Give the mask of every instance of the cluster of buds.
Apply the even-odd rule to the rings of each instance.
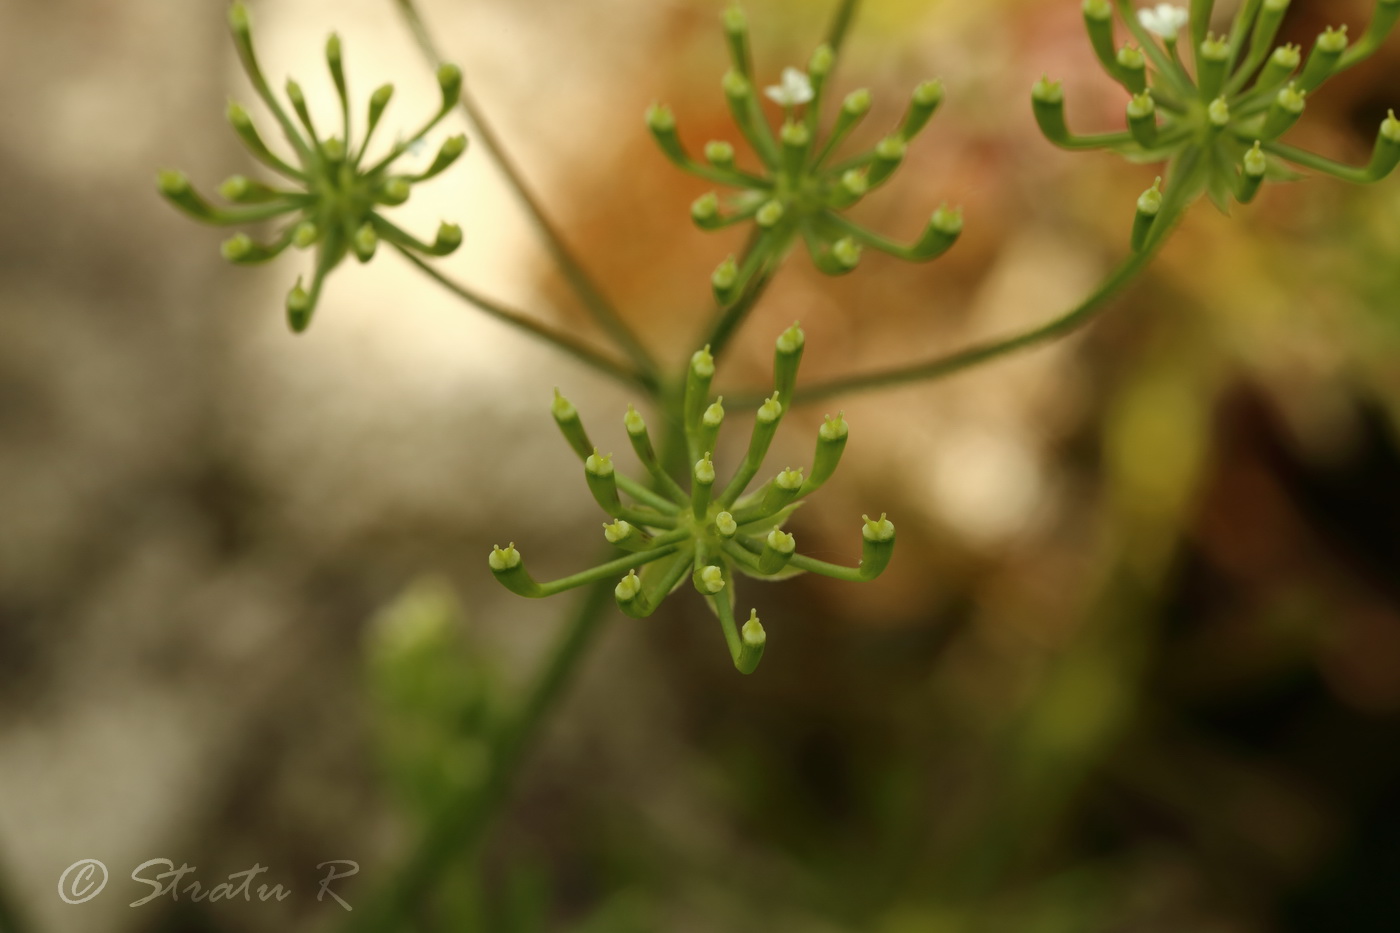
[[[806,338],[796,324],[776,340],[774,393],[758,408],[747,452],[728,482],[719,483],[712,452],[726,414],[721,399],[711,400],[710,389],[716,365],[707,347],[693,354],[689,367],[682,409],[689,462],[693,463],[688,491],[664,469],[653,446],[643,417],[630,405],[623,422],[634,451],[651,478],[641,483],[616,471],[611,455],[600,455],[590,441],[575,407],[556,391],[552,415],[568,443],[583,462],[586,485],[611,521],[603,525],[606,540],[624,553],[616,559],[559,580],[540,584],[530,576],[515,545],[493,548],[488,562],[496,579],[520,596],[537,598],[622,575],[614,591],[617,604],[629,617],[646,618],[688,577],[718,618],[734,664],[742,673],[752,673],[762,657],[767,636],[755,609],[742,625],[735,619],[735,572],[767,580],[781,579],[805,571],[850,581],[869,581],[885,570],[894,549],[895,527],[882,513],[878,519],[863,518],[861,559],[857,566],[841,566],[795,553],[796,539],[782,527],[804,498],[831,478],[847,442],[849,429],[842,415],[827,418],[819,430],[811,471],[786,468],[751,493],[746,491],[759,472],[784,413],[783,399],[791,398]]]
[[[273,186],[238,174],[224,181],[218,192],[234,207],[216,207],[195,191],[184,174],[170,169],[159,174],[158,189],[173,204],[199,221],[225,226],[283,220],[284,224],[269,242],[259,242],[241,232],[222,243],[223,257],[236,264],[265,263],[289,247],[316,248],[316,260],[309,288],[300,277],[285,299],[290,328],[300,333],[309,324],[326,277],[349,253],[365,263],[373,256],[381,239],[400,249],[431,256],[445,256],[461,245],[460,227],[443,222],[431,244],[419,240],[385,218],[378,208],[401,205],[409,199],[412,185],[439,175],[462,155],[468,142],[462,134],[446,139],[428,169],[412,174],[394,173],[393,164],[438,124],[457,103],[462,81],[461,71],[454,65],[442,65],[436,73],[441,92],[441,106],[420,130],[407,139],[399,139],[383,157],[367,162],[366,150],[393,94],[393,85],[383,85],[371,95],[365,127],[358,143],[352,145],[350,107],[340,41],[332,34],[326,46],[326,60],[339,97],[342,127],[340,135],[321,137],[315,129],[302,88],[293,80],[286,82],[286,94],[298,121],[294,122],[272,91],[254,55],[249,10],[238,1],[228,11],[232,35],[241,63],[259,96],[273,114],[295,156],[295,166],[274,153],[262,139],[247,109],[231,101],[226,115],[236,134],[255,158],[284,178],[291,187]]]
[[[1263,180],[1298,178],[1290,165],[1322,172],[1346,181],[1365,184],[1383,179],[1400,163],[1400,122],[1392,111],[1381,123],[1372,157],[1366,166],[1352,167],[1278,142],[1302,115],[1308,96],[1333,76],[1372,55],[1400,18],[1400,0],[1377,0],[1371,22],[1359,40],[1350,44],[1346,25],[1320,33],[1306,57],[1295,44],[1273,45],[1290,0],[1245,0],[1226,36],[1209,32],[1214,0],[1192,0],[1189,10],[1164,3],[1134,13],[1128,0],[1083,0],[1083,15],[1092,46],[1105,71],[1132,95],[1126,107],[1127,131],[1093,136],[1076,136],[1067,129],[1061,84],[1043,78],[1032,90],[1033,109],[1042,132],[1055,144],[1068,149],[1108,149],[1140,162],[1167,162],[1168,193],[1181,210],[1204,191],[1223,212],[1232,198],[1246,204],[1255,197]],[[1156,184],[1140,198],[1133,239],[1137,249],[1146,243],[1164,203]],[[1138,44],[1115,47],[1114,4]],[[1180,45],[1189,43],[1186,57]]]
[[[755,172],[738,167],[733,144],[716,140],[705,144],[703,163],[693,158],[680,141],[673,112],[661,104],[650,107],[645,120],[665,156],[685,171],[739,192],[723,199],[709,192],[692,203],[691,218],[703,230],[716,230],[749,221],[756,226],[753,243],[742,264],[731,255],[712,274],[713,291],[722,307],[734,303],[761,271],[781,258],[800,236],[817,268],[830,275],[843,275],[856,267],[865,246],[911,261],[928,261],[952,247],[962,229],[961,211],[943,206],[934,212],[922,235],[912,245],[897,244],[850,221],[841,214],[889,179],[902,162],[908,143],[925,127],[943,99],[943,85],[935,80],[918,85],[899,126],[868,152],[835,162],[833,153],[870,110],[871,94],[862,88],[845,96],[834,124],[824,141],[819,140],[821,103],[836,57],[831,47],[822,44],[811,57],[806,72],[787,67],[780,84],[766,89],[766,95],[784,109],[784,120],[775,135],[763,113],[756,91],[744,13],[735,5],[721,15],[732,65],[721,83],[733,120],[761,163]]]

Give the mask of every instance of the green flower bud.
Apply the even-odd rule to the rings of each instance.
[[[458,66],[448,63],[444,63],[437,68],[436,77],[442,93],[442,108],[445,112],[457,104],[460,96],[463,79],[462,71]]]
[[[300,249],[305,249],[315,244],[319,238],[320,232],[316,224],[310,221],[301,221],[294,229],[292,235],[292,245]]]
[[[868,89],[861,88],[847,94],[843,100],[842,112],[849,117],[857,119],[864,116],[870,109],[872,102],[871,95]]]
[[[683,166],[689,161],[677,134],[675,117],[670,108],[664,105],[654,104],[646,111],[646,123],[653,137],[665,155],[674,162]]]
[[[871,186],[877,186],[890,177],[902,161],[906,150],[906,145],[902,137],[896,135],[887,137],[877,144],[874,153],[875,157],[869,169],[868,180]]]
[[[847,442],[849,431],[842,411],[833,418],[827,415],[823,424],[819,429],[811,475],[802,489],[802,494],[806,495],[824,484],[835,472]]]
[[[1306,92],[1298,89],[1295,81],[1278,93],[1271,105],[1265,120],[1262,135],[1265,140],[1276,139],[1293,126],[1302,115],[1306,104]]]
[[[805,346],[805,335],[797,321],[780,335],[775,342],[774,369],[774,383],[778,397],[789,398],[793,396],[798,370]]]
[[[254,243],[246,234],[238,233],[229,238],[221,244],[221,254],[225,260],[234,263],[242,263],[254,249]]]
[[[933,212],[923,234],[910,251],[910,258],[919,261],[931,261],[949,250],[959,238],[964,225],[961,207],[949,207],[945,202]]]
[[[267,185],[240,175],[234,175],[225,180],[219,187],[220,196],[230,202],[242,204],[253,204],[266,203],[283,199],[285,195]]]
[[[1114,41],[1112,17],[1112,8],[1107,0],[1086,0],[1082,5],[1082,11],[1085,27],[1095,54],[1105,66],[1111,66],[1114,60]],[[1109,67],[1110,73],[1117,77],[1113,68]]]
[[[603,524],[605,538],[611,544],[630,550],[638,550],[645,547],[642,533],[629,523],[621,519],[617,519],[611,522]]]
[[[760,207],[755,216],[755,220],[759,227],[766,229],[771,229],[781,220],[785,212],[783,203],[775,199],[768,201]]]
[[[441,146],[433,162],[428,169],[418,176],[418,181],[423,181],[434,177],[446,170],[465,153],[468,143],[467,137],[463,134],[458,134],[448,138]]]
[[[1257,79],[1256,88],[1263,90],[1271,90],[1284,84],[1297,69],[1302,61],[1300,47],[1294,44],[1287,44],[1274,50]]]
[[[1387,176],[1400,164],[1400,120],[1396,116],[1394,110],[1390,110],[1380,126],[1368,173],[1372,179],[1378,180]]]
[[[249,34],[251,29],[251,16],[249,10],[243,2],[235,2],[230,7],[228,13],[228,20],[230,27],[235,33],[245,36]]]
[[[379,238],[372,224],[366,221],[357,231],[352,240],[352,248],[358,260],[363,263],[369,261],[373,256],[377,248]]]
[[[814,81],[825,77],[830,71],[834,65],[835,55],[830,46],[824,43],[815,49],[809,61],[807,73]]]
[[[1050,81],[1047,76],[1037,81],[1032,90],[1032,101],[1033,113],[1042,132],[1051,141],[1062,142],[1070,138],[1064,115],[1063,87],[1061,83]]]
[[[1158,177],[1150,189],[1144,192],[1137,201],[1137,210],[1131,237],[1131,246],[1136,251],[1141,250],[1145,245],[1162,205],[1162,195],[1160,189],[1161,178]]]
[[[628,574],[616,585],[614,592],[615,598],[620,607],[633,602],[641,592],[642,584],[635,570],[629,570]]]
[[[1229,125],[1231,117],[1230,110],[1227,100],[1223,97],[1218,97],[1207,106],[1207,114],[1209,122],[1218,129],[1222,129]]]
[[[794,536],[779,529],[773,529],[766,538],[764,547],[759,558],[759,571],[764,574],[776,574],[785,568],[795,550],[795,540]]]
[[[723,590],[726,584],[723,569],[717,565],[709,565],[697,570],[694,575],[694,582],[698,591],[704,595],[709,596],[717,594]]]
[[[855,240],[848,236],[837,241],[832,245],[831,254],[838,267],[838,274],[851,271],[859,264],[862,248]]]
[[[750,674],[755,671],[762,658],[766,642],[766,633],[755,611],[751,609],[751,615],[741,628],[740,636],[740,651],[734,662],[737,669],[744,674]]]
[[[551,404],[551,413],[565,440],[581,459],[587,459],[597,450],[591,443],[575,406],[555,387],[553,400]]]
[[[647,434],[647,426],[643,417],[630,402],[624,417],[624,426],[629,436],[633,438],[643,436]]]
[[[697,226],[703,229],[714,229],[723,222],[719,215],[719,202],[717,194],[712,191],[700,196],[692,203],[690,211],[692,220]]]
[[[724,397],[720,396],[718,400],[707,407],[701,417],[698,443],[701,448],[707,450],[713,450],[719,431],[724,419],[725,413],[722,403]]]
[[[911,97],[910,103],[898,132],[901,138],[908,142],[925,127],[943,100],[945,91],[943,84],[937,80],[924,81],[916,87]]]
[[[288,293],[285,304],[289,325],[293,331],[299,333],[305,330],[314,311],[314,303],[312,295],[303,288],[300,277],[294,286]]]
[[[541,595],[539,586],[530,575],[524,566],[522,557],[511,542],[505,550],[495,545],[488,559],[491,571],[496,580],[508,589],[518,595],[534,599]]]
[[[1224,37],[1218,38],[1209,33],[1205,40],[1199,44],[1197,56],[1198,66],[1198,86],[1201,98],[1205,100],[1213,100],[1221,93],[1228,71],[1231,54],[1229,42]]]
[[[618,494],[614,468],[611,457],[607,455],[599,455],[595,447],[593,451],[585,460],[585,478],[590,491],[602,509],[609,515],[617,516],[622,508]]]
[[[751,84],[742,74],[731,69],[724,76],[722,80],[722,88],[725,95],[729,100],[732,108],[745,102],[752,92]]]
[[[757,422],[762,425],[772,425],[779,420],[784,410],[783,406],[779,400],[779,393],[775,391],[772,395],[761,404],[756,413]]]
[[[409,180],[401,176],[395,176],[390,178],[381,186],[378,199],[383,203],[389,206],[397,206],[406,202],[411,194],[411,184]]]
[[[737,262],[734,256],[730,255],[719,264],[711,275],[712,290],[717,303],[723,306],[730,304],[736,296],[738,281],[739,270]]]
[[[1133,96],[1127,104],[1126,113],[1129,127],[1136,141],[1145,149],[1149,149],[1155,144],[1158,130],[1155,104],[1150,91],[1145,91],[1140,94]]]
[[[434,244],[431,253],[436,256],[445,256],[456,250],[462,243],[463,235],[460,226],[453,223],[441,222],[435,236]]]
[[[734,147],[730,143],[722,141],[711,141],[706,144],[704,151],[705,158],[713,165],[719,168],[730,168],[734,165],[735,153]]]
[[[1114,58],[1124,85],[1132,94],[1139,94],[1147,89],[1146,68],[1146,61],[1144,55],[1139,49],[1126,45],[1118,50]]]
[[[1262,150],[1261,141],[1256,141],[1251,149],[1247,151],[1243,157],[1239,187],[1236,197],[1240,203],[1250,203],[1257,194],[1266,173],[1268,165],[1266,157]]]
[[[783,161],[784,169],[790,177],[797,177],[801,175],[811,141],[811,134],[806,124],[789,120],[782,125],[779,132],[779,138],[783,148]]]
[[[862,556],[859,568],[862,577],[868,580],[878,576],[887,566],[892,555],[895,541],[895,525],[886,518],[886,513],[881,513],[880,518],[872,521],[868,516],[862,515],[864,523],[862,530]]]
[[[715,516],[714,523],[717,533],[724,538],[731,538],[737,533],[738,525],[733,516],[729,511],[721,511]]]
[[[716,473],[709,450],[695,464],[692,471],[692,514],[697,521],[704,521],[712,496],[712,489],[716,479]]]
[[[344,142],[336,137],[330,137],[321,144],[321,151],[324,158],[331,164],[338,164],[344,161],[346,156],[346,150]]]
[[[715,372],[715,364],[708,345],[693,354],[687,372],[687,379],[683,402],[683,417],[687,432],[698,428],[701,416],[709,398],[709,388]]]
[[[1298,82],[1303,91],[1310,91],[1316,88],[1335,73],[1339,62],[1348,45],[1347,26],[1343,25],[1338,30],[1328,26],[1324,32],[1318,36]]]

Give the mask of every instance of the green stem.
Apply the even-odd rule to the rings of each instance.
[[[478,293],[462,284],[450,279],[412,252],[396,244],[390,244],[409,261],[448,290],[494,317],[538,337],[598,370],[627,385],[648,389],[649,385],[643,376],[634,370],[579,343],[572,338]]]
[[[859,0],[841,0],[833,14],[831,22],[827,32],[826,43],[831,49],[834,54],[839,52],[859,10]]]
[[[913,382],[935,380],[1065,335],[1088,323],[1107,306],[1108,302],[1141,272],[1155,256],[1184,211],[1184,205],[1165,204],[1155,226],[1154,233],[1142,250],[1131,255],[1101,283],[1094,292],[1065,314],[1017,335],[974,345],[965,349],[924,362],[838,379],[797,390],[793,402],[806,403],[846,393],[882,388]],[[746,404],[751,400],[746,398],[738,404]]]
[[[754,237],[740,261],[741,270],[747,265],[756,250],[762,250],[767,254],[758,257],[759,269],[749,277],[744,292],[734,304],[720,311],[716,317],[706,342],[710,347],[711,353],[718,356],[733,336],[736,330],[764,293],[777,268],[790,248],[791,241],[789,234],[774,234],[779,238],[769,244],[762,235]]]
[[[435,818],[377,901],[356,912],[346,927],[347,933],[381,933],[400,929],[403,919],[412,915],[436,890],[446,871],[480,849],[493,818],[507,800],[524,759],[547,714],[559,700],[600,629],[616,581],[604,580],[587,589],[572,619],[567,622],[516,711],[494,735],[492,762],[485,783],[468,795],[454,800]]]
[[[632,359],[640,375],[640,383],[653,393],[658,384],[656,362],[575,257],[527,184],[518,168],[506,152],[494,130],[464,84],[460,97],[460,106],[474,127],[482,144],[495,161],[541,234],[546,248],[580,301],[597,322]],[[395,0],[425,58],[435,66],[442,64],[443,60],[413,0]]]

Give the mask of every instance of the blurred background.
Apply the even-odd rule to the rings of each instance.
[[[1362,190],[1318,178],[1276,186],[1228,219],[1202,202],[1148,273],[1087,331],[951,380],[799,409],[780,435],[781,453],[803,464],[823,412],[844,408],[853,437],[840,472],[791,523],[805,554],[854,561],[860,513],[888,511],[901,532],[891,569],[875,584],[745,582],[771,640],[757,675],[736,675],[712,617],[683,593],[647,623],[610,615],[498,816],[481,857],[449,864],[404,930],[607,933],[963,933],[1370,933],[1400,928],[1400,180]],[[391,878],[418,834],[486,773],[490,723],[518,697],[572,602],[515,600],[488,577],[490,544],[517,540],[541,577],[583,568],[596,555],[599,515],[547,413],[553,385],[568,392],[603,447],[623,450],[625,392],[446,296],[391,255],[334,274],[309,333],[287,334],[280,305],[307,256],[250,272],[219,260],[220,232],[195,227],[155,196],[156,168],[182,167],[203,191],[251,165],[221,117],[227,96],[252,102],[227,40],[223,0],[52,0],[0,6],[0,187],[0,931],[333,931],[351,915],[314,894],[326,860],[355,860],[361,873],[334,888],[353,905]],[[892,184],[854,214],[871,228],[910,239],[941,200],[964,205],[968,230],[953,253],[925,267],[868,254],[856,275],[832,281],[797,253],[720,364],[721,391],[762,387],[775,334],[802,319],[809,381],[922,358],[1049,317],[1079,299],[1123,256],[1135,198],[1156,172],[1106,154],[1062,154],[1039,138],[1025,101],[1035,77],[1064,77],[1072,126],[1087,132],[1118,125],[1124,95],[1096,69],[1074,0],[866,0],[835,86],[870,86],[877,104],[855,144],[877,140],[919,79],[942,77],[949,99]],[[647,104],[669,101],[689,145],[734,136],[724,111],[719,0],[424,0],[424,14],[568,237],[650,345],[672,362],[690,353],[708,313],[707,274],[739,242],[692,228],[686,206],[706,188],[663,161],[642,125]],[[318,115],[335,111],[320,55],[327,32],[340,32],[356,101],[386,79],[399,86],[385,126],[416,129],[437,91],[391,0],[281,0],[253,6],[266,71],[300,77]],[[462,224],[467,244],[444,268],[559,325],[591,334],[502,180],[478,144],[398,213],[423,236],[443,218]],[[1325,87],[1293,134],[1302,146],[1361,163],[1387,106],[1400,105],[1400,38]],[[282,903],[130,902],[150,891],[128,875],[156,857],[190,865],[207,886],[258,864],[293,893]],[[759,78],[807,61],[834,4],[809,0],[749,0]],[[1281,38],[1305,45],[1328,23],[1364,27],[1370,0],[1295,0]],[[110,887],[85,905],[65,905],[54,884],[82,858],[110,867]]]

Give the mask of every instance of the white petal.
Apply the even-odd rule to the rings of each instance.
[[[790,106],[807,103],[813,99],[814,93],[809,78],[804,72],[792,67],[788,67],[783,70],[781,84],[765,88],[765,94],[779,105]]]

